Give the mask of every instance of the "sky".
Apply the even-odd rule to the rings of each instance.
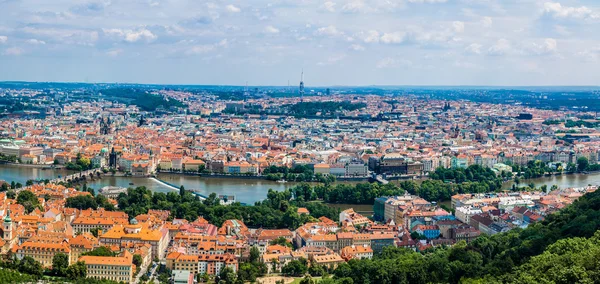
[[[0,81],[122,82],[137,83],[233,85],[298,85],[302,69],[306,86],[363,85],[500,85],[520,86],[541,85],[600,85],[600,1],[594,0],[242,0],[0,0]]]

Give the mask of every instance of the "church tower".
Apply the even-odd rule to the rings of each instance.
[[[7,210],[7,214],[4,219],[3,222],[3,238],[5,241],[9,241],[13,239],[12,230],[12,221],[10,217],[10,210]]]

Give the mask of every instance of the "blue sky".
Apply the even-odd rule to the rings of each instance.
[[[286,85],[297,85],[303,68],[307,86],[342,85],[600,85],[600,0],[564,0],[547,1],[527,0],[217,0],[213,1],[195,0],[0,0],[0,80],[161,83],[173,84]]]

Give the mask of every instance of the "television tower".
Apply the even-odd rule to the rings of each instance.
[[[302,69],[301,78],[301,79],[299,87],[299,92],[301,96],[301,101],[303,101],[303,96],[305,92],[304,87],[303,75],[303,71]]]

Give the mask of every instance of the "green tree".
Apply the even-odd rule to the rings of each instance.
[[[255,246],[252,246],[250,250],[249,257],[249,261],[252,263],[258,262],[260,257],[260,253],[259,249]]]
[[[5,192],[9,190],[9,185],[5,182],[3,182],[0,186],[0,192]]]
[[[236,283],[237,279],[237,276],[233,269],[229,267],[226,267],[222,269],[218,276],[216,282],[220,284],[222,283],[225,284],[232,284]]]
[[[137,254],[134,254],[133,257],[133,261],[132,261],[134,265],[138,266],[136,267],[141,267],[143,259],[142,259],[141,255]]]
[[[17,203],[22,205],[24,206],[27,213],[28,213],[32,212],[35,208],[39,206],[39,201],[37,197],[36,197],[34,193],[28,190],[23,190],[25,191],[21,191],[17,197]]]
[[[65,276],[66,274],[67,269],[69,265],[69,258],[66,254],[62,253],[58,253],[54,255],[52,262],[52,272],[54,275],[61,276]]]
[[[582,172],[586,170],[587,170],[588,166],[589,166],[589,162],[587,158],[585,157],[579,157],[577,160],[577,171]]]
[[[23,273],[24,273],[37,276],[42,276],[44,271],[42,265],[31,257],[27,256],[25,256],[20,262],[18,266],[18,270]]]
[[[109,248],[105,246],[101,246],[91,251],[80,254],[83,256],[85,255],[92,256],[115,256],[116,254]]]
[[[93,196],[89,195],[77,195],[79,196],[71,197],[67,198],[65,206],[69,208],[74,208],[82,210],[92,209],[96,210],[98,207],[96,200]]]
[[[74,264],[70,265],[66,270],[66,274],[67,278],[72,279],[70,280],[82,279],[86,278],[87,274],[87,268],[84,262],[79,261]]]
[[[180,186],[180,190],[179,192],[181,197],[183,197],[185,194],[185,189],[183,185]]]

